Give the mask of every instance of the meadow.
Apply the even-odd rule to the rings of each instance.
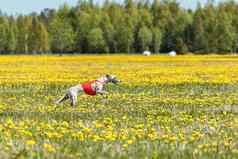
[[[191,158],[238,158],[238,56],[179,56],[175,57],[159,56],[146,57],[138,55],[115,55],[111,56],[103,55],[92,56],[88,55],[76,56],[47,56],[0,56],[0,158],[57,158],[66,159],[83,158],[87,159],[96,158],[180,158],[184,159]],[[63,95],[67,88],[73,85],[100,77],[107,73],[116,75],[123,82],[119,85],[109,85],[105,88],[111,93],[106,97],[99,96],[91,97],[83,94],[79,96],[79,102],[77,108],[72,108],[68,102],[57,106],[53,102]]]

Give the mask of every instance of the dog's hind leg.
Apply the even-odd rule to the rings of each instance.
[[[64,96],[57,101],[56,100],[56,104],[59,104],[68,99],[69,99],[69,95],[67,94],[64,95]]]
[[[72,108],[73,107],[75,107],[77,102],[77,95],[73,94],[71,94],[69,98],[70,98]]]

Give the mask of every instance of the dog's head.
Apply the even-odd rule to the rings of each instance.
[[[122,81],[118,80],[116,76],[107,74],[104,76],[107,78],[107,82],[110,82],[114,84],[117,84]]]

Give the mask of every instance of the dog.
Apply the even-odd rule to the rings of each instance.
[[[107,94],[109,93],[103,89],[105,85],[110,83],[117,84],[121,81],[116,78],[116,76],[107,74],[101,77],[96,80],[90,81],[74,86],[70,88],[69,89],[64,96],[57,101],[56,100],[56,104],[59,104],[69,99],[70,99],[71,105],[71,106],[75,107],[77,103],[77,99],[78,93],[83,92],[88,95],[93,96],[97,95],[98,94],[102,95]]]

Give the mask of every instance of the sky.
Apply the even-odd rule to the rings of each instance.
[[[78,0],[0,0],[0,10],[4,13],[11,14],[9,15],[24,14],[28,14],[34,12],[39,12],[43,10],[45,8],[58,8],[58,7],[66,2],[70,5],[74,6],[76,5]],[[198,2],[199,2],[202,4],[206,3],[208,1],[206,0],[177,0],[184,8],[188,8],[195,9]],[[214,0],[217,2],[221,1],[223,0]],[[102,2],[102,0],[101,0],[97,0],[95,1]],[[124,1],[122,0],[114,0],[117,1]]]

